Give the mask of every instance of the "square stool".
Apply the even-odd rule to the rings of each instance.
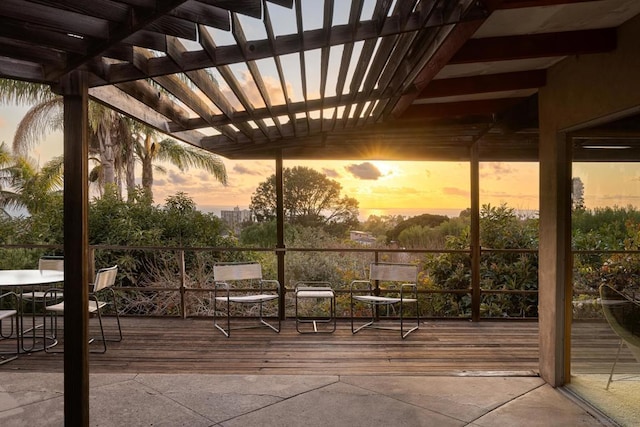
[[[310,282],[297,282],[295,289],[295,306],[296,328],[297,332],[302,334],[315,333],[333,333],[336,328],[336,312],[335,293],[328,282]],[[299,314],[298,307],[300,299],[313,299],[320,300],[325,299],[329,300],[330,305],[329,312],[326,316],[320,315],[316,315],[304,316]],[[304,331],[300,329],[300,325],[304,323],[309,323],[313,324],[313,331]],[[323,324],[333,324],[331,328],[318,330],[318,323]]]

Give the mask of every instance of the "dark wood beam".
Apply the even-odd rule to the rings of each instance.
[[[129,13],[129,19],[118,23],[112,23],[102,35],[105,39],[92,44],[85,55],[78,55],[68,60],[64,68],[59,70],[52,70],[46,78],[52,81],[64,74],[79,67],[102,53],[131,35],[137,31],[142,29],[151,24],[187,1],[188,0],[167,0],[160,2],[156,2],[154,10],[131,9]],[[54,17],[58,13],[59,9],[52,9]]]
[[[400,118],[403,119],[424,119],[450,117],[455,117],[468,115],[489,116],[499,113],[518,104],[527,98],[515,97],[513,98],[504,98],[470,101],[442,103],[424,104],[414,104],[409,107]]]
[[[42,66],[36,63],[22,61],[10,58],[6,58],[0,57],[0,77],[7,78],[11,78],[15,79],[19,77],[22,81],[41,82],[43,78],[43,73]]]
[[[399,34],[409,33],[427,28],[439,28],[459,21],[445,19],[424,23],[419,12],[413,12],[404,23],[399,16],[390,16],[385,19],[382,27],[374,20],[363,21],[354,26],[349,24],[332,26],[328,46],[324,29],[315,29],[302,32],[302,36],[295,34],[279,36],[274,40],[267,39],[251,41],[245,46],[240,47],[236,45],[226,46],[217,46],[207,52],[206,49],[186,52],[182,57],[182,61],[180,65],[175,64],[171,58],[163,57],[149,58],[146,75],[130,64],[111,64],[108,78],[100,75],[106,82],[117,83],[168,74],[244,62],[248,60],[256,60],[291,54],[298,54],[303,47],[307,51]],[[477,23],[472,32],[460,43],[462,44],[472,35],[480,24],[476,21],[466,21]],[[126,40],[131,41],[131,36]],[[455,53],[457,47],[451,54]]]
[[[459,50],[473,35],[484,22],[489,15],[502,3],[502,0],[487,0],[485,3],[487,13],[485,18],[456,24],[450,31],[444,30],[443,34],[444,40],[437,49],[413,81],[412,87],[403,94],[392,107],[391,112],[391,116],[397,118],[403,115],[406,109],[411,105],[418,95],[431,81]]]
[[[445,97],[469,94],[495,92],[526,89],[532,89],[541,87],[546,84],[546,70],[533,70],[527,71],[455,78],[432,80],[426,88],[418,95],[418,99]]]
[[[533,7],[538,7],[560,5],[578,3],[594,2],[603,0],[505,0],[499,8],[500,9],[511,9]]]
[[[544,57],[552,57],[609,52],[616,48],[617,40],[617,30],[613,28],[551,33],[501,37],[493,37],[468,40],[450,60],[449,64],[460,64],[521,59]]]

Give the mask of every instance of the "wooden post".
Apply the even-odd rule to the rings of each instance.
[[[180,250],[179,253],[180,278],[180,308],[181,314],[183,319],[186,319],[187,315],[186,310],[186,273],[185,254],[185,250]]]
[[[480,284],[480,267],[481,263],[480,232],[480,213],[479,190],[479,150],[478,143],[476,140],[471,147],[470,158],[471,203],[470,246],[471,244],[471,276],[472,298],[472,321],[476,322],[480,320],[481,293]]]
[[[539,327],[540,375],[553,387],[562,386],[570,380],[570,339],[572,290],[571,211],[571,141],[564,132],[553,133],[541,133],[540,144],[540,223],[539,266]]]
[[[285,298],[286,294],[285,287],[285,254],[284,231],[284,222],[283,169],[283,160],[281,151],[278,151],[276,158],[276,208],[277,230],[277,239],[276,250],[278,277],[281,286],[280,288],[279,305],[278,309],[280,319],[284,320],[285,316]]]
[[[64,285],[65,306],[64,319],[64,408],[65,426],[89,426],[89,420],[88,311],[88,285],[90,281],[89,267],[90,263],[88,245],[88,89],[86,71],[73,71],[63,78],[58,89],[64,99],[64,253],[65,260],[64,267],[65,280]]]

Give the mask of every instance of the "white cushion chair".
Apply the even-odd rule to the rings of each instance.
[[[31,331],[35,335],[35,329],[42,327],[42,325],[36,324],[37,312],[38,305],[44,305],[45,299],[46,288],[42,288],[42,290],[32,290],[27,292],[23,292],[20,296],[23,302],[31,303],[32,315],[31,328],[22,331],[23,335]],[[46,274],[47,271],[64,271],[64,257],[55,255],[44,255],[39,258],[38,268],[42,274]],[[49,300],[60,300],[63,295],[63,281],[55,288],[59,290],[55,292],[51,291],[48,295]],[[51,324],[49,328],[53,328],[53,324]],[[50,289],[51,285],[48,286]]]
[[[335,294],[329,282],[323,281],[301,281],[296,284],[295,289],[295,309],[296,331],[302,334],[311,333],[333,333],[336,329],[336,305]],[[314,309],[310,313],[302,314],[300,308],[301,300],[311,300],[316,307],[320,302],[328,303],[328,309],[322,310],[317,314]],[[301,329],[301,324],[313,324],[313,329],[309,330],[304,328]],[[327,324],[324,328],[319,329],[318,324],[322,325]]]
[[[351,327],[353,335],[365,328],[371,328],[399,330],[402,338],[406,338],[410,333],[418,329],[420,320],[419,302],[417,294],[417,266],[412,264],[390,263],[372,263],[369,268],[369,280],[355,280],[351,282],[350,291],[350,301]],[[354,324],[356,305],[368,306],[371,313],[370,320],[356,328]],[[398,311],[396,317],[399,317],[399,327],[381,323],[382,317],[379,312],[379,307],[386,307],[388,313],[390,309]],[[412,306],[414,311],[412,326],[405,329],[405,321],[407,317],[406,306]]]
[[[244,329],[265,326],[279,333],[281,328],[281,320],[277,313],[277,304],[280,294],[280,283],[276,280],[267,280],[262,278],[262,271],[260,263],[252,262],[237,262],[233,263],[214,263],[214,291],[213,302],[214,326],[222,332],[225,336],[230,337],[231,331],[231,319],[234,315],[233,308],[237,306],[246,308],[235,312],[238,316],[254,313],[260,322],[256,325],[234,327],[233,329]],[[277,326],[266,321],[265,309],[271,301],[271,307],[276,306]],[[218,324],[218,308],[221,304],[223,308],[226,326]]]
[[[89,314],[94,315],[98,318],[101,336],[97,339],[102,342],[102,350],[91,351],[98,353],[105,353],[107,349],[106,342],[120,342],[122,339],[122,334],[115,292],[113,288],[117,276],[118,266],[116,265],[111,267],[99,269],[96,273],[94,281],[90,286],[88,308]],[[103,324],[102,313],[102,309],[109,304],[113,305],[118,329],[118,335],[115,339],[114,337],[106,338]],[[45,308],[46,311],[53,314],[56,320],[58,315],[65,313],[64,312],[65,307],[64,300],[51,305],[47,304]],[[57,298],[57,288],[46,292],[45,300],[50,302],[50,298]],[[98,298],[99,294],[110,296],[110,301],[105,301]],[[56,336],[55,328],[52,332],[53,336]],[[47,347],[45,351],[52,352]],[[92,338],[90,342],[95,341]]]
[[[0,295],[0,300],[12,298],[14,301],[12,306],[17,308],[6,308],[0,309],[0,340],[15,339],[16,344],[16,348],[15,352],[6,352],[4,351],[0,352],[0,365],[2,365],[16,359],[20,351],[20,340],[18,335],[19,327],[17,307],[18,301],[16,294],[12,292],[8,292]],[[5,324],[7,319],[13,320],[9,322],[11,327],[9,333],[5,332]]]
[[[640,301],[634,299],[630,296],[613,288],[613,287],[607,284],[602,284],[599,288],[603,312],[607,321],[612,329],[620,339],[617,352],[606,387],[608,389],[612,381],[615,367],[618,361],[623,344],[625,343],[637,361],[640,362]]]

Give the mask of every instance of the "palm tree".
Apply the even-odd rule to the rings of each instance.
[[[166,172],[162,167],[154,166],[154,162],[161,161],[170,163],[178,167],[180,171],[184,171],[191,167],[200,168],[212,174],[220,183],[227,185],[227,177],[225,165],[220,158],[212,154],[169,138],[158,141],[159,133],[148,127],[144,127],[137,137],[133,146],[135,154],[142,164],[142,186],[145,192],[152,198],[153,174],[154,169],[161,172]]]
[[[158,140],[159,133],[151,129],[99,104],[91,102],[89,110],[90,138],[89,155],[98,165],[92,170],[89,178],[91,182],[97,182],[101,189],[108,185],[113,185],[122,190],[122,175],[125,175],[126,187],[129,195],[135,188],[135,156],[142,163],[142,187],[152,196],[154,161],[164,161],[174,164],[182,171],[192,167],[201,168],[213,174],[219,182],[226,184],[227,177],[224,165],[219,157],[171,139]],[[49,131],[62,129],[62,97],[53,94],[47,86],[4,79],[0,79],[0,102],[33,105],[19,125],[13,143],[14,153],[25,153]],[[162,171],[161,167],[155,169]]]
[[[11,156],[4,142],[0,145],[0,162],[3,166],[0,170],[0,205],[1,209],[12,208],[24,208],[31,214],[38,213],[46,209],[51,197],[61,192],[63,183],[63,157],[59,156],[52,159],[39,169],[33,160],[23,156]]]

